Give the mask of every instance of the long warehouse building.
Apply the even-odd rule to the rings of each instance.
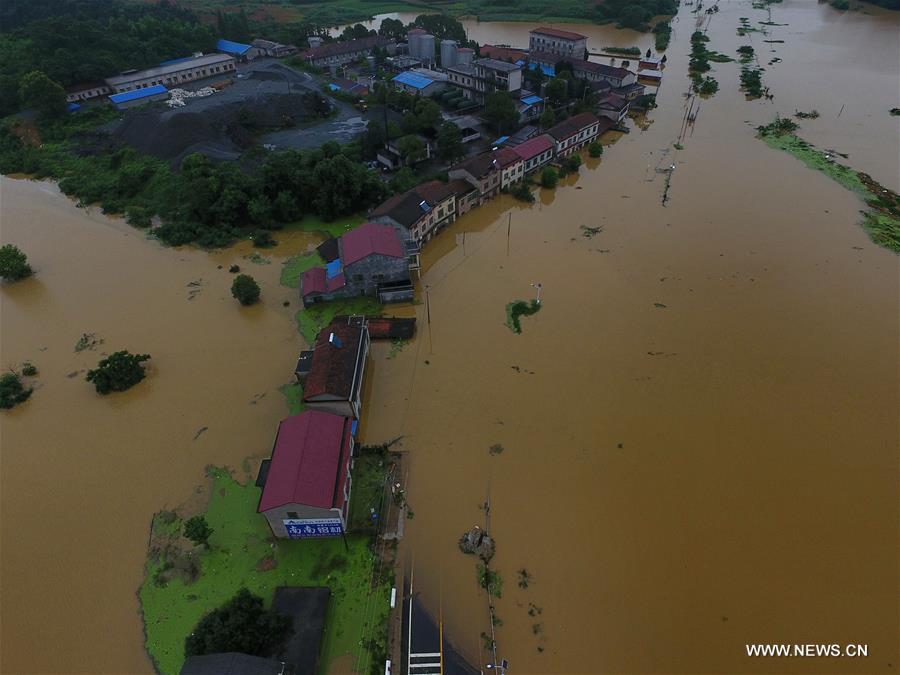
[[[107,84],[117,94],[160,85],[169,87],[222,74],[229,74],[235,72],[235,58],[226,54],[206,54],[169,61],[145,70],[129,71],[106,79]]]

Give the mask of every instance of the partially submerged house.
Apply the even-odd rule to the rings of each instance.
[[[602,116],[611,120],[618,125],[623,121],[627,114],[629,109],[630,103],[626,98],[615,93],[611,93],[601,98],[597,105],[598,113]]]
[[[311,410],[319,410],[358,419],[361,411],[361,393],[366,361],[370,345],[370,339],[367,327],[347,319],[337,319],[321,330],[317,338],[307,373],[301,380],[303,388],[303,403]]]
[[[300,293],[304,306],[344,298],[365,296],[376,297],[382,302],[413,300],[410,257],[407,252],[403,230],[390,224],[368,222],[336,239],[337,256],[328,262],[324,268],[316,267],[305,271],[301,277]]]
[[[553,138],[555,143],[555,156],[564,157],[587,145],[601,133],[599,119],[593,113],[586,112],[577,114],[550,128],[547,134]]]
[[[555,142],[553,138],[545,133],[525,141],[511,149],[521,158],[524,163],[524,172],[526,175],[541,168],[553,159],[555,147]]]
[[[353,420],[346,416],[312,409],[282,420],[279,426],[258,507],[258,512],[264,515],[275,537],[296,539],[335,536],[339,536],[346,530],[351,486],[351,472],[353,447]]]
[[[397,226],[408,231],[415,242],[421,243],[430,239],[447,225],[455,220],[457,215],[454,191],[446,184],[436,180],[421,184],[403,193],[393,196],[374,209],[369,216],[372,221]]]

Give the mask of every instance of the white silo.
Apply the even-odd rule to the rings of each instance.
[[[316,48],[322,45],[323,41],[322,37],[315,35],[310,35],[308,38],[308,43],[310,48]]]
[[[443,68],[448,68],[457,64],[457,57],[458,45],[457,41],[449,39],[443,39],[440,44],[441,64]]]
[[[409,55],[414,58],[422,58],[422,54],[421,37],[426,34],[426,30],[415,28],[408,31],[407,40],[408,38],[409,51]]]
[[[473,61],[474,57],[474,50],[470,48],[461,48],[457,50],[457,63],[460,65],[471,65]]]
[[[435,59],[435,36],[427,33],[419,37],[420,45],[422,53],[419,57],[423,62],[433,63]]]

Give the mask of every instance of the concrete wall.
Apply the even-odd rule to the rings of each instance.
[[[379,284],[405,280],[409,278],[408,262],[405,257],[399,258],[377,254],[372,254],[344,268],[345,280],[348,286],[352,286],[357,294],[374,296]]]

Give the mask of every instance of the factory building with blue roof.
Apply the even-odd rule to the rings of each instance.
[[[443,90],[447,85],[447,75],[423,69],[414,69],[397,74],[392,80],[393,85],[397,88],[415,95],[428,96],[436,92]]]
[[[109,100],[116,108],[120,110],[145,104],[154,101],[168,99],[169,93],[166,87],[162,85],[155,85],[144,88],[122,93],[110,95]]]
[[[251,45],[236,42],[224,39],[219,39],[216,44],[216,50],[222,53],[227,54],[240,61],[244,61],[251,60],[263,54],[260,49]]]

